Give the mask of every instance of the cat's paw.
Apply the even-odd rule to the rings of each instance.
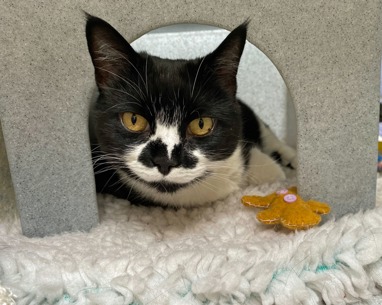
[[[286,179],[286,176],[280,165],[273,159],[269,156],[262,152],[256,148],[252,149],[248,167],[248,183],[259,185],[259,184],[270,183]]]
[[[280,161],[283,166],[295,169],[297,168],[297,154],[295,149],[290,147],[286,145],[283,145],[278,151],[278,153],[280,157]]]

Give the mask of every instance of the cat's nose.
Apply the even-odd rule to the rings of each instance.
[[[158,168],[159,172],[163,174],[164,176],[168,175],[172,168],[175,167],[179,166],[179,162],[172,160],[167,157],[161,156],[157,156],[151,159],[152,163]]]

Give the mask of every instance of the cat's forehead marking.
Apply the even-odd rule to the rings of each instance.
[[[159,101],[159,105],[156,106],[161,109],[156,111],[156,117],[157,125],[161,124],[167,128],[167,126],[169,126],[178,125],[182,120],[183,111],[180,108],[178,104],[177,106],[174,100],[166,99],[167,100],[160,99]]]
[[[155,134],[149,139],[153,141],[160,139],[163,143],[167,145],[167,149],[169,157],[170,158],[171,158],[171,154],[175,146],[176,145],[180,143],[180,137],[178,127],[177,125],[168,125],[161,123],[158,120],[156,123],[156,127]]]

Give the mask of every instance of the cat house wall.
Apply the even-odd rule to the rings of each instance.
[[[0,115],[12,178],[24,233],[29,236],[38,236],[70,230],[87,230],[97,223],[97,211],[87,129],[87,110],[94,82],[93,70],[85,42],[83,9],[108,21],[131,41],[152,29],[175,23],[197,23],[214,25],[230,30],[250,17],[248,40],[255,44],[271,59],[283,76],[296,109],[298,135],[297,142],[299,165],[298,176],[299,190],[302,196],[328,202],[332,205],[336,216],[372,207],[375,200],[376,150],[379,89],[380,33],[380,1],[333,1],[315,0],[282,2],[274,0],[263,0],[236,2],[196,0],[192,1],[135,1],[79,2],[71,0],[52,3],[47,0],[33,1],[3,1],[0,5],[2,28],[0,32],[0,49],[3,65],[0,90]]]
[[[7,155],[4,143],[3,135],[1,125],[0,123],[0,223],[9,220],[4,218],[10,215],[14,215],[16,218],[17,214],[15,196],[13,186],[12,184],[10,172]]]

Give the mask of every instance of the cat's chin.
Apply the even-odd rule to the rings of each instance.
[[[164,180],[156,182],[143,182],[145,183],[150,187],[156,189],[158,192],[163,193],[174,193],[182,189],[187,187],[196,182],[201,180],[203,178],[198,178],[186,183],[175,183]]]

